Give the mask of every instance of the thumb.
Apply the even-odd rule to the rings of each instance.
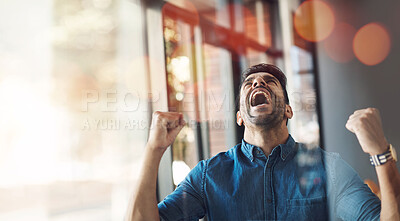
[[[352,120],[348,120],[345,126],[347,130],[348,130],[353,133],[355,133],[355,131],[353,127],[353,125],[351,121]]]

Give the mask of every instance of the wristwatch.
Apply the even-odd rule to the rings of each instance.
[[[390,143],[389,148],[390,149],[382,154],[381,154],[370,156],[370,159],[371,165],[376,166],[382,165],[386,163],[391,160],[395,160],[393,161],[397,162],[397,155],[395,150],[393,146]]]

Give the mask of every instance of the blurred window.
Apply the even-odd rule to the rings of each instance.
[[[148,132],[147,87],[143,32],[142,7],[139,0],[128,1],[118,0],[47,0],[33,3],[29,1],[9,1],[0,8],[0,33],[7,33],[0,38],[0,125],[0,220],[49,220],[53,221],[70,220],[94,221],[123,220],[134,183],[138,176]]]
[[[240,141],[242,136],[241,128],[237,128],[235,103],[242,70],[248,66],[263,62],[274,64],[282,60],[279,43],[271,44],[276,42],[275,37],[279,35],[276,30],[272,28],[271,22],[275,21],[275,14],[270,12],[276,5],[267,2],[255,1],[248,1],[247,3],[223,4],[217,0],[214,5],[212,1],[168,1],[162,6],[168,90],[168,102],[169,110],[183,112],[188,124],[178,136],[173,146],[173,160],[172,164],[174,181],[176,186],[196,164],[199,160],[211,157],[232,147]]]

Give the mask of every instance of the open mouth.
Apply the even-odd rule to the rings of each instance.
[[[265,92],[260,90],[252,94],[250,99],[250,103],[252,107],[260,106],[265,104],[269,104],[270,103],[270,99],[268,94]]]

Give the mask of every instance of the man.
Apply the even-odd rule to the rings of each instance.
[[[245,127],[243,142],[230,149],[212,158],[199,163],[179,186],[157,206],[156,195],[156,178],[160,160],[167,147],[171,145],[185,123],[181,114],[156,112],[153,116],[153,125],[146,148],[145,160],[138,188],[134,200],[132,220],[196,220],[207,215],[209,220],[323,220],[340,218],[344,220],[399,220],[400,208],[400,176],[383,133],[379,113],[374,109],[358,110],[351,115],[346,125],[347,129],[356,134],[363,151],[373,156],[385,153],[384,158],[386,162],[378,161],[376,156],[372,162],[383,165],[376,166],[381,192],[382,202],[369,190],[352,168],[341,159],[338,154],[325,152],[319,148],[309,149],[302,144],[295,142],[288,132],[287,121],[293,116],[286,90],[286,77],[280,69],[272,65],[260,64],[247,69],[243,74],[244,80],[241,84],[237,124]]]

